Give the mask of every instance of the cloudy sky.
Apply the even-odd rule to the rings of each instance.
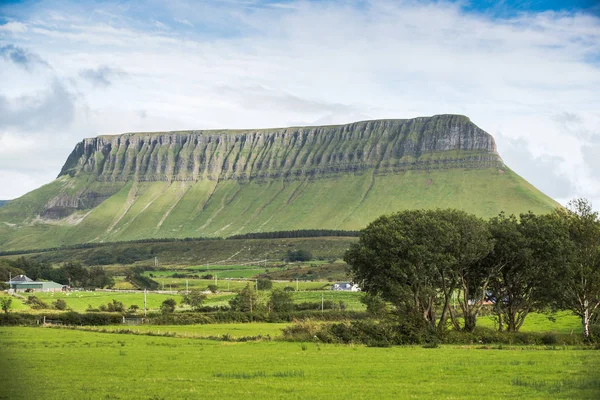
[[[597,1],[371,1],[305,1],[253,0],[201,1],[93,1],[83,3],[64,1],[2,1],[0,7],[0,199],[13,199],[55,178],[74,145],[84,137],[138,131],[225,128],[252,128],[341,123],[378,118],[406,118],[446,113],[462,113],[496,138],[499,151],[507,165],[562,204],[574,197],[587,197],[600,209],[600,8]]]

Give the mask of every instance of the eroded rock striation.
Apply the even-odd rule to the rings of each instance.
[[[460,167],[474,168],[502,166],[493,137],[472,123],[467,117],[458,115],[440,115],[404,120],[379,120],[358,122],[345,125],[254,130],[165,132],[161,133],[134,133],[85,139],[76,145],[59,175],[91,175],[96,181],[113,182],[134,180],[139,181],[188,181],[233,179],[242,181],[283,177],[291,179],[297,177],[326,175],[375,169],[380,173],[416,169],[430,169]]]

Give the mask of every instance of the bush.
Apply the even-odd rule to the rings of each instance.
[[[53,307],[58,310],[66,310],[67,308],[67,304],[65,300],[61,299],[57,299],[57,300],[53,302]]]
[[[32,309],[46,309],[50,308],[47,303],[46,303],[39,298],[35,296],[28,296],[27,301],[26,299],[25,304],[29,305]]]
[[[101,305],[98,309],[102,312],[121,312],[119,313],[125,312],[125,307],[123,303],[114,299],[113,299],[111,303],[107,303],[106,305]]]
[[[299,262],[305,261],[309,261],[313,259],[313,256],[311,252],[307,250],[303,250],[301,249],[299,250],[293,250],[288,251],[287,255],[286,260],[292,262],[301,261]]]
[[[215,292],[216,294],[218,290],[218,286],[215,284],[209,284],[208,287],[207,287],[210,292],[214,294]]]
[[[161,312],[164,314],[172,313],[176,310],[175,309],[177,303],[176,302],[173,298],[169,298],[169,299],[164,300],[161,305]]]

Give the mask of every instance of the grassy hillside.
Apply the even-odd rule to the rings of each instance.
[[[173,242],[121,243],[100,244],[92,248],[78,249],[63,249],[51,251],[27,254],[26,257],[37,261],[55,264],[67,261],[80,262],[86,265],[98,265],[98,260],[108,255],[114,258],[127,255],[141,265],[153,265],[154,257],[158,257],[160,266],[174,266],[199,267],[193,269],[204,270],[206,264],[210,264],[211,271],[217,265],[231,265],[255,262],[256,265],[264,265],[257,261],[267,260],[268,264],[280,262],[285,258],[289,250],[309,250],[314,257],[329,260],[334,260],[340,258],[353,242],[359,239],[355,237],[318,237],[314,238],[265,239],[200,240]],[[9,259],[20,257],[18,255],[0,257]]]
[[[426,171],[416,170],[394,173],[378,174],[371,170],[358,174],[345,173],[338,176],[316,179],[306,178],[295,180],[275,179],[243,183],[235,180],[213,181],[138,182],[134,181],[118,184],[117,192],[92,210],[81,210],[61,220],[48,220],[33,217],[43,208],[44,202],[58,191],[83,185],[78,180],[83,178],[63,176],[54,182],[11,202],[0,210],[0,250],[42,248],[87,242],[120,241],[150,238],[223,237],[241,233],[320,228],[331,229],[358,230],[382,214],[405,209],[455,207],[487,218],[501,211],[516,213],[531,211],[541,213],[551,211],[557,204],[509,169],[488,168],[484,169],[442,169]]]

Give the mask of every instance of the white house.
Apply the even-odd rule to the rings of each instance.
[[[355,284],[351,282],[340,282],[338,283],[334,283],[331,289],[331,290],[338,291],[343,291],[358,292],[362,290]]]

